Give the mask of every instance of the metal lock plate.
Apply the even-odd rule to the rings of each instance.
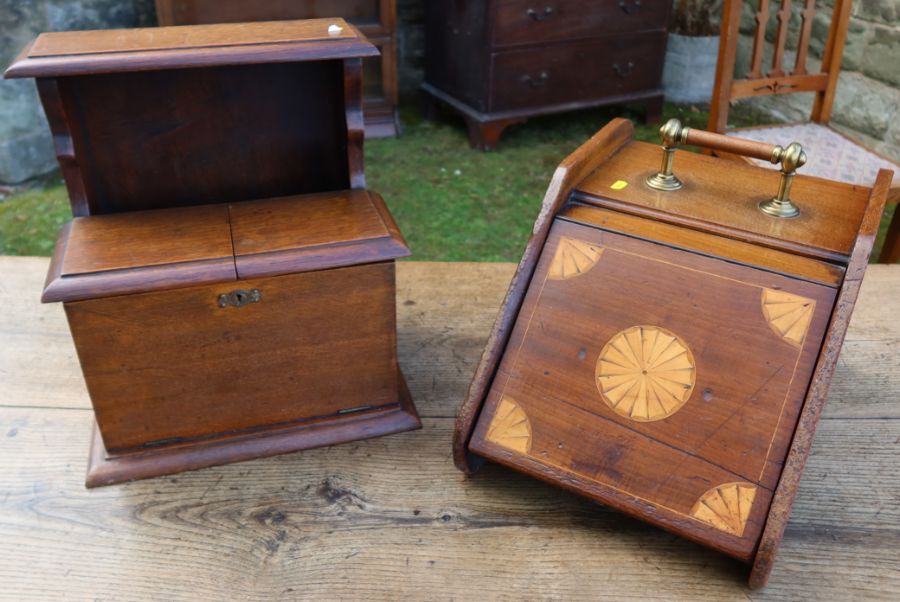
[[[220,294],[218,298],[218,304],[220,308],[225,308],[230,306],[238,308],[243,307],[251,303],[258,303],[261,299],[261,294],[259,289],[255,289],[247,290],[239,289],[226,293]]]

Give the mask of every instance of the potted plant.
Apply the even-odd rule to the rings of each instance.
[[[721,0],[676,0],[673,15],[673,22],[669,35],[663,75],[664,92],[667,100],[677,103],[706,103],[710,100],[714,82],[719,43],[719,21],[718,13],[722,3]]]

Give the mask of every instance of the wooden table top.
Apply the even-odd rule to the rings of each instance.
[[[542,599],[678,599],[693,600],[900,599],[900,274],[900,265],[870,267],[769,587],[753,593],[745,585],[746,568],[732,560],[570,494],[493,465],[467,479],[452,466],[450,443],[454,418],[514,269],[512,264],[399,263],[398,310],[400,361],[425,424],[421,431],[89,491],[83,487],[91,422],[90,406],[61,306],[38,304],[48,262],[45,258],[0,258],[0,600],[115,599],[206,600],[252,600],[301,598],[389,600]]]

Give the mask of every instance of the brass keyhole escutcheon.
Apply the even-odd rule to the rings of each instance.
[[[243,307],[251,303],[258,303],[261,299],[261,294],[259,289],[254,289],[248,290],[239,289],[226,293],[218,295],[218,304],[220,308],[225,308],[230,306],[238,308]]]

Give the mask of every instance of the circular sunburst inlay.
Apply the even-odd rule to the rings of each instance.
[[[659,327],[642,325],[629,328],[613,336],[600,352],[595,369],[597,386],[604,400],[610,408],[618,414],[633,420],[646,422],[664,419],[678,411],[690,397],[695,383],[695,365],[693,355],[687,346],[676,334]]]

